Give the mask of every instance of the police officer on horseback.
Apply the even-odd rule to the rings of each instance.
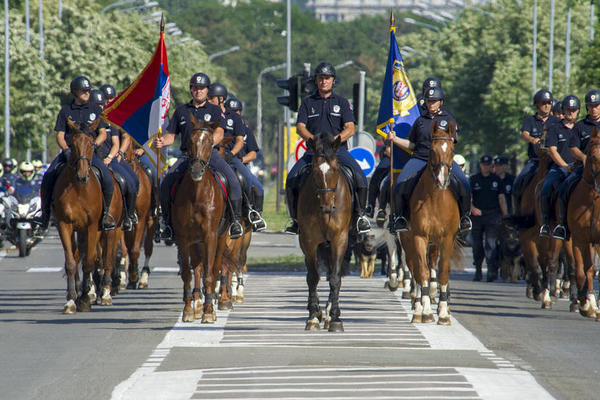
[[[397,145],[413,151],[412,155],[397,178],[394,189],[395,199],[393,212],[395,216],[393,224],[390,229],[396,232],[408,231],[408,203],[414,187],[418,181],[421,172],[427,164],[431,147],[431,131],[434,121],[438,121],[438,127],[449,126],[448,121],[453,121],[457,125],[451,114],[442,107],[444,98],[444,94],[440,86],[435,86],[425,92],[424,96],[427,113],[417,118],[412,126],[407,139],[396,137],[392,130],[388,137]],[[453,161],[450,174],[459,180],[450,186],[457,200],[461,217],[459,231],[464,232],[471,229],[472,224],[468,215],[471,202],[469,181],[460,167]],[[455,132],[455,141],[457,140]]]
[[[155,147],[159,149],[173,144],[176,136],[181,134],[181,150],[183,154],[164,177],[160,190],[160,199],[164,226],[160,236],[166,240],[173,240],[173,231],[171,223],[171,190],[174,184],[182,178],[188,167],[189,161],[187,154],[192,126],[190,115],[191,112],[197,120],[209,122],[221,122],[221,126],[213,132],[214,143],[216,147],[223,138],[225,122],[220,108],[208,102],[208,94],[211,83],[210,79],[205,73],[196,73],[190,78],[189,87],[192,98],[191,102],[178,106],[171,119],[165,135],[154,140]],[[242,210],[242,196],[239,182],[232,169],[219,155],[216,149],[213,149],[210,157],[209,166],[223,173],[229,183],[230,192],[228,196],[233,210],[232,223],[229,228],[229,234],[232,239],[242,237],[243,229],[240,222]]]
[[[297,123],[297,131],[302,138],[307,140],[320,133],[325,133],[335,137],[339,136],[342,144],[336,153],[339,163],[351,168],[354,176],[354,184],[356,188],[355,211],[357,218],[357,233],[366,233],[371,229],[369,220],[365,217],[364,212],[368,189],[366,176],[358,164],[348,152],[346,141],[355,134],[354,117],[348,100],[334,93],[333,88],[335,82],[336,72],[334,66],[327,62],[322,62],[316,68],[314,72],[317,90],[314,94],[303,99],[298,112]],[[298,234],[297,213],[297,203],[300,187],[300,172],[304,166],[312,162],[313,155],[312,151],[307,151],[303,156],[293,167],[289,173],[286,182],[286,198],[292,224],[286,228],[286,232],[292,234]]]
[[[575,95],[568,95],[562,100],[563,120],[550,126],[547,132],[546,139],[546,144],[553,162],[543,184],[540,201],[540,208],[543,220],[543,224],[540,228],[539,237],[550,237],[551,231],[549,226],[553,195],[560,185],[567,177],[571,171],[571,167],[575,160],[571,151],[570,145],[573,132],[573,128],[577,120],[580,108],[580,101]]]
[[[535,147],[540,141],[545,128],[546,130],[554,123],[561,120],[551,114],[553,102],[552,93],[546,89],[541,89],[534,95],[533,102],[536,109],[536,114],[527,117],[523,120],[521,137],[528,145],[527,153],[529,158],[522,170],[514,181],[513,192],[514,197],[512,202],[515,215],[519,215],[520,203],[521,196],[525,187],[533,177],[538,167],[539,162]]]
[[[560,186],[557,200],[558,204],[557,215],[558,224],[554,229],[552,233],[552,237],[562,240],[568,239],[569,233],[567,227],[567,213],[568,199],[572,190],[575,186],[582,178],[586,156],[587,147],[594,127],[600,128],[600,91],[596,89],[592,89],[587,92],[585,96],[585,103],[588,115],[585,118],[574,125],[569,146],[573,156],[581,164],[568,177]]]
[[[102,110],[97,104],[90,100],[90,92],[92,88],[89,79],[84,76],[77,76],[70,82],[70,90],[74,97],[72,102],[63,106],[58,114],[55,128],[58,146],[62,150],[50,165],[43,178],[41,187],[42,209],[42,216],[36,221],[42,231],[48,228],[51,210],[52,193],[61,168],[68,160],[71,149],[73,132],[66,121],[70,120],[81,124],[90,124],[101,117]],[[103,197],[101,226],[103,230],[111,230],[115,228],[115,222],[109,211],[113,193],[113,185],[112,178],[107,168],[100,158],[94,152],[90,163],[99,170],[101,176],[100,183]],[[106,140],[106,123],[100,119],[96,132],[94,143],[95,149]]]

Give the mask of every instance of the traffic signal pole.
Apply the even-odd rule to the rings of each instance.
[[[353,148],[358,146],[359,133],[363,131],[364,127],[365,89],[365,80],[366,72],[362,70],[360,71],[359,86],[359,90],[358,105],[356,105],[358,108],[358,127],[357,131],[353,137]]]

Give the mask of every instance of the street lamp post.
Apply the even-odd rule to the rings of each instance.
[[[537,0],[534,0],[533,17],[533,38],[532,61],[532,93],[535,92],[537,84],[536,80],[537,80],[536,74],[537,70]]]
[[[567,2],[567,19],[566,36],[565,59],[565,80],[566,92],[569,93],[569,86],[570,64],[570,42],[571,20],[571,1],[569,0]]]
[[[554,25],[554,7],[555,3],[554,0],[550,0],[550,28],[549,51],[549,56],[548,79],[548,89],[552,92],[553,80],[553,57]]]
[[[10,68],[9,66],[10,62],[9,41],[10,43],[9,28],[9,7],[8,0],[4,0],[5,18],[5,92],[4,90],[5,98],[5,117],[4,121],[5,135],[5,157],[10,157],[10,104],[9,100],[10,96]]]
[[[39,0],[39,12],[40,46],[40,58],[42,62],[41,69],[41,74],[40,78],[41,84],[41,92],[44,93],[44,84],[45,76],[43,67],[44,55],[44,35],[43,12],[43,0]],[[43,149],[42,156],[42,161],[44,164],[47,163],[47,131],[46,124],[44,121],[42,124],[43,129],[42,140],[42,145]],[[62,13],[61,9],[58,10]]]
[[[262,86],[262,76],[267,73],[280,69],[284,68],[287,64],[284,63],[272,66],[263,69],[259,74],[257,80],[257,140],[259,148],[262,148]]]
[[[236,45],[228,49],[209,55],[208,60],[210,62],[216,58],[223,55],[233,52],[237,51],[241,48],[240,47]]]

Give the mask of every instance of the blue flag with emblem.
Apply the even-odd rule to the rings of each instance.
[[[377,122],[377,133],[386,139],[388,134],[392,129],[396,136],[402,138],[407,138],[411,127],[420,114],[416,97],[405,70],[401,54],[396,41],[395,32],[395,28],[393,25],[390,29],[390,45],[385,76],[381,95],[379,112]],[[393,171],[400,171],[403,167],[410,157],[410,151],[397,146],[393,146]]]

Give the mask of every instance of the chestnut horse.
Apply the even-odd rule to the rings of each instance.
[[[317,290],[319,279],[319,262],[323,263],[327,266],[330,291],[326,309],[325,328],[332,332],[343,331],[343,324],[340,318],[339,295],[342,273],[342,265],[348,244],[348,236],[351,228],[352,210],[352,195],[348,182],[340,168],[336,153],[341,144],[339,135],[334,141],[330,135],[322,133],[307,141],[308,148],[314,153],[310,174],[299,190],[298,211],[299,243],[304,254],[307,269],[308,303],[309,316],[305,326],[305,330],[319,330],[323,314],[320,308]]]
[[[579,305],[579,311],[581,315],[600,321],[593,285],[594,275],[594,268],[595,248],[600,242],[600,131],[594,126],[587,150],[587,156],[582,179],[575,187],[569,199],[567,211],[567,221],[571,234],[575,263]]]
[[[457,241],[459,225],[459,213],[458,204],[450,188],[450,173],[454,152],[454,136],[457,126],[450,120],[446,131],[438,128],[438,121],[434,121],[431,132],[432,141],[428,162],[412,193],[409,203],[411,219],[410,230],[400,233],[401,241],[405,252],[407,264],[416,283],[416,297],[412,322],[431,322],[435,320],[431,307],[429,279],[430,281],[430,265],[433,270],[437,262],[439,272],[440,298],[438,309],[438,324],[447,326],[451,323],[448,306],[448,285],[451,259],[460,257],[460,247]]]
[[[65,270],[67,277],[67,300],[63,312],[68,315],[80,311],[91,311],[90,291],[93,287],[92,274],[94,270],[100,236],[99,225],[102,213],[102,195],[100,183],[91,169],[91,162],[93,154],[94,132],[98,125],[99,119],[90,125],[81,125],[69,120],[68,124],[74,132],[71,153],[67,164],[61,171],[52,194],[52,209],[65,255]],[[110,250],[103,253],[104,269],[102,294],[103,304],[111,304],[110,296],[111,274],[114,261],[108,258]],[[112,216],[121,216],[120,190],[116,184],[110,211]],[[83,281],[78,295],[78,264],[81,257],[82,263],[82,271]],[[116,239],[117,232],[113,231],[110,239]]]
[[[200,317],[200,300],[204,292],[204,301],[201,318],[201,323],[215,323],[216,317],[213,302],[215,295],[215,285],[221,267],[223,254],[226,247],[227,230],[219,231],[221,220],[225,210],[225,202],[220,185],[208,168],[213,146],[213,131],[218,127],[218,123],[199,122],[191,113],[190,117],[192,126],[188,146],[189,166],[176,192],[172,207],[172,220],[176,242],[181,260],[181,275],[183,283],[184,298],[183,321],[190,322]],[[190,269],[190,261],[194,269],[195,279],[195,287],[192,292],[191,285],[192,275]],[[203,276],[203,292],[200,287],[200,276]]]

